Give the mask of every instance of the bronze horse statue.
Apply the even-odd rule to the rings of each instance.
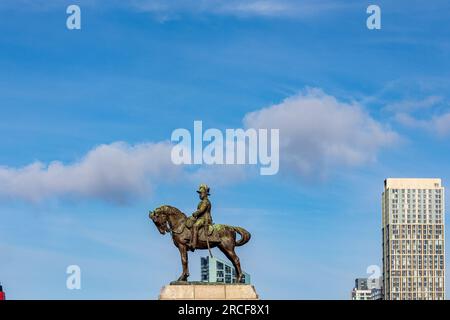
[[[149,216],[156,226],[159,232],[164,235],[167,231],[171,233],[173,242],[180,252],[183,270],[182,274],[177,281],[187,281],[189,276],[188,261],[188,247],[191,236],[191,225],[190,220],[185,214],[175,207],[165,205],[155,209],[154,212],[150,211]],[[244,245],[250,240],[251,234],[241,227],[231,226],[220,224],[215,224],[209,227],[206,231],[203,227],[199,232],[197,245],[195,249],[208,249],[208,245],[212,248],[217,246],[234,265],[237,275],[236,281],[240,283],[243,277],[243,273],[240,264],[239,258],[235,252],[235,247]],[[236,241],[236,233],[240,234],[241,238]]]

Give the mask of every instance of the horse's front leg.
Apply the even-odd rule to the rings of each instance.
[[[178,279],[178,281],[187,281],[188,277],[189,277],[188,260],[188,256],[187,249],[186,245],[183,244],[179,244],[178,247],[180,252],[183,271],[181,275]]]

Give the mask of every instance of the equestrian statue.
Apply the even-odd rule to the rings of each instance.
[[[246,230],[240,227],[232,226],[221,224],[213,224],[211,213],[211,204],[208,198],[210,194],[210,188],[202,183],[197,191],[199,195],[200,201],[195,212],[189,218],[178,209],[168,205],[163,205],[150,212],[149,217],[154,223],[161,234],[169,232],[175,245],[179,250],[181,257],[183,271],[177,281],[187,281],[189,276],[188,261],[188,250],[193,251],[197,249],[208,249],[218,247],[232,263],[236,271],[236,280],[239,284],[243,279],[243,273],[240,264],[239,258],[235,252],[235,247],[244,245],[250,240],[251,234]],[[240,234],[240,239],[236,241],[236,234]]]

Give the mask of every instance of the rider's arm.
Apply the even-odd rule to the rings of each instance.
[[[202,201],[197,211],[196,211],[191,215],[196,218],[197,218],[202,215],[206,212],[208,206],[207,205],[206,201]]]

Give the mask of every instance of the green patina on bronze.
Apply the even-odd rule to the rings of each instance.
[[[163,205],[150,212],[149,217],[155,224],[159,232],[163,234],[170,231],[175,246],[179,249],[182,261],[183,271],[177,281],[187,281],[189,276],[188,265],[188,250],[203,249],[218,247],[233,264],[236,270],[237,276],[237,282],[241,282],[243,275],[239,259],[235,252],[235,247],[244,245],[250,240],[251,234],[243,228],[239,227],[222,224],[213,224],[211,212],[211,204],[208,198],[210,191],[209,187],[202,183],[197,191],[200,197],[200,201],[195,212],[189,218],[178,209],[169,205]],[[239,234],[241,238],[236,241],[236,234]]]

